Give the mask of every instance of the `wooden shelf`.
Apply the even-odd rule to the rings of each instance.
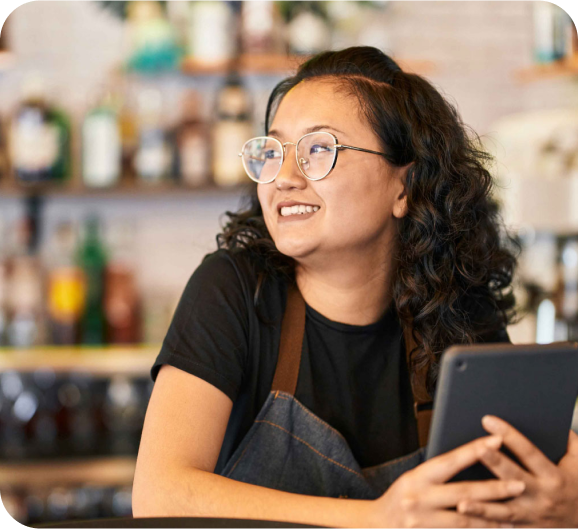
[[[24,185],[18,184],[13,181],[0,182],[0,198],[19,198],[30,195],[36,195],[66,197],[125,198],[159,198],[180,197],[237,195],[248,191],[252,183],[250,182],[229,187],[219,187],[215,185],[211,185],[195,188],[173,183],[165,183],[154,185],[149,185],[133,183],[123,183],[118,186],[109,188],[88,188],[73,181],[66,184],[51,184],[47,183]]]
[[[305,55],[265,54],[261,55],[242,55],[237,66],[241,74],[291,74],[304,62],[312,56]],[[181,64],[181,72],[187,75],[222,75],[227,73],[233,64],[232,61],[217,63],[204,63],[197,61],[193,58],[185,58]],[[435,63],[431,61],[397,58],[395,59],[403,70],[423,75],[428,75],[436,71]]]
[[[103,457],[95,458],[63,461],[55,460],[29,461],[21,463],[0,463],[0,489],[6,486],[15,487],[70,485],[80,484],[87,485],[109,486],[131,485],[133,481],[136,463],[136,457]]]
[[[301,63],[307,60],[310,56],[301,56],[295,55],[291,56],[283,54],[265,54],[261,55],[244,55],[240,57],[236,66],[241,74],[280,74],[289,73],[297,69]],[[191,57],[187,57],[181,63],[181,72],[188,75],[220,75],[225,74],[234,66],[234,61],[226,61],[218,63],[207,63],[198,61]]]
[[[516,79],[521,82],[533,82],[543,80],[560,78],[578,75],[578,52],[572,56],[565,59],[545,64],[536,64],[529,68],[523,69],[516,72]]]
[[[0,348],[0,371],[15,370],[23,372],[33,371],[40,368],[49,368],[56,372],[66,372],[77,371],[88,372],[95,376],[125,375],[130,376],[147,376],[162,346],[158,345],[126,346],[106,346],[100,347],[78,346],[65,347],[55,346],[42,346],[26,349]]]

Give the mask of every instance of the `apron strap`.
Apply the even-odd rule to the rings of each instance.
[[[272,391],[282,391],[294,396],[298,380],[305,326],[305,302],[297,286],[289,285],[287,291],[287,302],[282,323],[279,355],[272,385]],[[414,400],[414,413],[417,423],[419,443],[420,447],[426,447],[432,414],[432,401],[425,387],[425,371],[418,372],[416,385],[412,384],[412,389]],[[410,329],[405,329],[404,336],[408,369],[410,368],[410,352],[416,345]]]
[[[417,423],[419,446],[423,447],[427,445],[431,421],[433,413],[433,402],[427,391],[425,382],[427,375],[425,368],[417,371],[416,383],[412,385],[412,390],[414,402],[414,413]],[[412,329],[409,327],[404,330],[404,338],[408,371],[411,367],[410,356],[412,351],[417,345],[412,335]]]
[[[299,371],[305,325],[305,303],[299,289],[294,285],[289,285],[287,291],[287,302],[282,322],[281,333],[280,347],[275,374],[273,379],[272,388],[273,391],[282,391],[294,396],[296,388]]]

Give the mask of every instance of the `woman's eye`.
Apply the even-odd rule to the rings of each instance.
[[[264,152],[264,158],[267,159],[273,159],[278,157],[278,155],[276,151],[274,150],[268,150]]]
[[[330,151],[330,149],[328,146],[316,144],[311,146],[310,151],[311,154],[316,154]]]

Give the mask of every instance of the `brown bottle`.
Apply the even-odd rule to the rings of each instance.
[[[182,184],[192,187],[202,187],[210,182],[210,134],[207,124],[200,118],[200,97],[195,91],[188,91],[182,101],[182,120],[175,130],[175,135],[177,154],[178,178]]]

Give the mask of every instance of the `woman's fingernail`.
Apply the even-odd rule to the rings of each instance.
[[[525,482],[521,481],[513,481],[508,484],[507,488],[510,493],[515,494],[519,494],[523,492],[525,490],[526,486]]]
[[[490,448],[495,449],[499,448],[502,442],[502,438],[499,436],[491,436],[486,439],[485,444],[486,446]]]
[[[499,423],[491,416],[487,415],[482,418],[482,421],[483,425],[491,429],[495,429],[495,428],[499,427]]]

